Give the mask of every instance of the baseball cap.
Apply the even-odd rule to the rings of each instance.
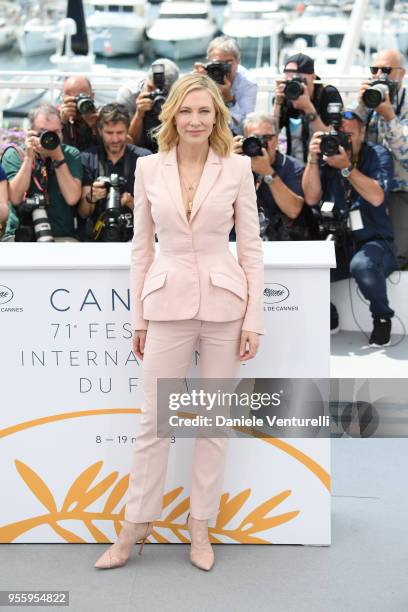
[[[310,74],[314,74],[314,60],[310,57],[302,53],[297,53],[286,60],[285,64],[285,68],[290,63],[295,63],[297,66],[297,70],[299,73]]]

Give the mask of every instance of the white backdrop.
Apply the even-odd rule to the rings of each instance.
[[[2,498],[0,528],[0,542],[106,542],[115,538],[123,516],[131,454],[138,427],[142,370],[131,351],[128,296],[129,245],[27,245],[6,243],[1,246],[0,281],[0,371],[2,375],[0,458]],[[288,543],[326,545],[330,543],[330,440],[252,438],[231,440],[223,492],[218,517],[211,522],[211,534],[216,541],[235,543]],[[291,243],[265,243],[266,282],[264,296],[267,335],[262,337],[258,357],[242,367],[242,377],[329,377],[329,266],[335,263],[331,245],[324,243]],[[162,516],[150,541],[185,542],[193,439],[177,439],[171,449]],[[199,376],[195,365],[189,374]]]

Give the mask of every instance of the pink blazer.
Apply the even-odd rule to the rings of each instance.
[[[264,272],[262,242],[259,236],[259,225],[253,176],[251,170],[250,158],[233,154],[229,157],[220,157],[210,148],[193,204],[192,212],[188,222],[183,204],[175,146],[169,152],[138,158],[135,175],[134,202],[134,232],[131,249],[131,269],[130,274],[132,330],[147,329],[149,320],[161,321],[197,318],[208,321],[229,321],[244,317],[242,329],[264,334],[263,309],[262,301]],[[229,236],[235,220],[238,262],[229,249]],[[155,231],[158,238],[160,252],[155,259]]]

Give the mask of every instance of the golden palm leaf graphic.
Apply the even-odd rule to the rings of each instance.
[[[10,543],[22,534],[40,525],[48,524],[64,541],[72,543],[88,543],[83,538],[61,526],[58,522],[66,520],[77,520],[84,524],[97,543],[110,543],[109,538],[95,525],[96,521],[112,521],[117,535],[120,532],[125,510],[123,499],[128,489],[129,475],[118,479],[118,472],[114,471],[98,481],[96,480],[103,466],[103,461],[96,462],[81,472],[69,488],[60,509],[58,509],[55,499],[46,483],[35,471],[23,462],[16,460],[15,465],[20,476],[30,490],[47,511],[47,513],[0,527],[0,543]],[[298,516],[300,512],[296,510],[273,516],[267,515],[290,496],[291,490],[284,491],[268,499],[246,515],[237,527],[227,527],[233,518],[241,511],[251,496],[251,489],[248,488],[230,498],[229,493],[224,493],[221,497],[219,510],[215,526],[209,528],[210,540],[214,543],[222,543],[221,536],[240,543],[267,544],[271,542],[254,535],[287,522]],[[183,497],[184,487],[180,486],[166,493],[163,497],[163,510],[167,510],[166,518],[154,522],[154,529],[150,537],[161,543],[171,543],[159,530],[171,531],[181,543],[189,543],[186,518],[190,503],[189,497]],[[101,512],[88,511],[89,506],[111,490]]]

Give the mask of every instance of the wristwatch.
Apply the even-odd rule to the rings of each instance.
[[[53,170],[55,170],[67,162],[65,161],[67,160],[63,159],[61,160],[53,160],[50,165]]]
[[[353,166],[350,164],[348,167],[341,169],[341,174],[344,178],[348,179],[353,169]]]
[[[276,172],[273,171],[269,174],[264,175],[262,180],[268,185],[276,178]]]
[[[232,100],[225,102],[225,105],[229,108],[233,107],[236,103],[236,100],[234,96],[232,99]]]
[[[306,114],[306,118],[307,118],[309,122],[312,122],[316,120],[318,116],[318,113],[315,111],[311,112]]]

